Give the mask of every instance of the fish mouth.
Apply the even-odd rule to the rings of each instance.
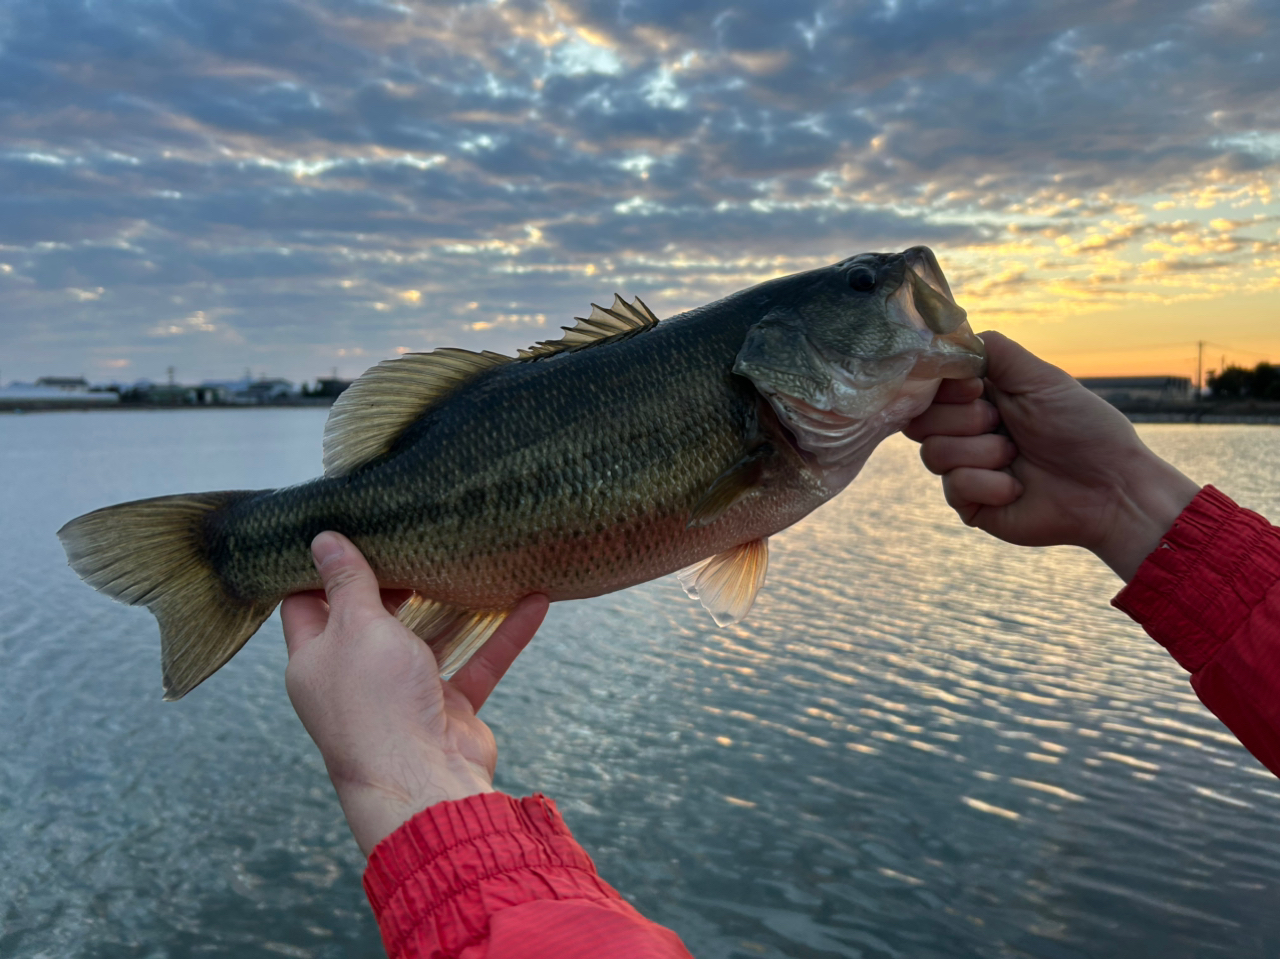
[[[927,345],[911,375],[917,377],[965,378],[985,375],[986,357],[984,344],[968,324],[966,311],[957,304],[944,274],[932,250],[926,246],[915,246],[903,251],[904,277],[900,286],[886,301],[892,317],[915,331]]]

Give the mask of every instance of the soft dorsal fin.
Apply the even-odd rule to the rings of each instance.
[[[520,359],[532,359],[581,347],[618,335],[648,328],[657,324],[659,320],[637,295],[630,305],[615,292],[614,303],[607,309],[593,303],[591,315],[587,318],[575,317],[577,324],[573,327],[562,327],[566,334],[559,340],[543,341],[519,352]]]
[[[487,351],[479,353],[453,348],[442,348],[429,353],[415,353],[384,361],[369,370],[342,393],[335,402],[326,423],[323,440],[323,465],[326,476],[343,476],[388,451],[401,433],[426,411],[459,386],[487,369],[514,361],[513,357]]]

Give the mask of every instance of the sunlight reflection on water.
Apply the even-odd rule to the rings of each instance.
[[[1017,550],[964,527],[951,515],[908,441],[890,440],[849,492],[773,542],[769,579],[747,623],[719,630],[670,578],[596,600],[560,605],[485,712],[501,743],[500,788],[551,794],[608,879],[648,915],[677,929],[698,957],[817,956],[991,957],[1270,956],[1280,954],[1280,787],[1196,701],[1178,667],[1108,602],[1117,585],[1102,566],[1077,550]],[[188,489],[255,487],[299,481],[318,472],[322,410],[0,416],[0,516],[9,545],[0,565],[0,907],[0,956],[374,956],[381,950],[358,884],[361,865],[319,762],[283,695],[283,647],[276,619],[220,674],[179,705],[160,704],[155,628],[149,615],[98,598],[68,571],[52,531],[74,514],[114,501]],[[1280,518],[1280,428],[1146,426],[1146,440],[1200,482],[1213,482],[1246,505]]]

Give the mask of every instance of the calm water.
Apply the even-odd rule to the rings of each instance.
[[[1117,583],[1084,553],[1008,548],[958,524],[905,439],[884,446],[851,491],[774,541],[769,580],[746,626],[718,630],[671,578],[594,601],[560,605],[484,712],[500,742],[499,787],[552,795],[606,877],[649,916],[678,930],[697,957],[1273,957],[1280,954],[1280,786],[1196,701],[1178,667],[1108,602]],[[66,519],[102,504],[169,492],[288,484],[318,473],[322,410],[24,415],[0,418],[0,957],[363,957],[383,954],[359,884],[362,865],[315,751],[283,692],[284,648],[276,618],[217,676],[179,704],[161,704],[157,633],[150,614],[99,598],[68,570],[53,531]],[[1246,505],[1280,518],[1280,428],[1146,426],[1147,442],[1201,482],[1215,482]]]

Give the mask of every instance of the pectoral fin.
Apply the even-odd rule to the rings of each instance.
[[[765,442],[758,446],[715,479],[704,495],[691,512],[686,528],[704,527],[712,523],[727,511],[731,506],[763,485],[769,467],[777,452],[771,443]]]
[[[711,614],[717,625],[724,626],[740,621],[750,609],[765,578],[768,562],[767,538],[763,538],[738,546],[679,571],[678,576],[682,586],[690,597],[698,600]]]
[[[415,593],[401,605],[396,614],[397,618],[424,641],[435,653],[442,678],[450,678],[489,639],[509,614],[510,610],[472,610],[428,599]]]

